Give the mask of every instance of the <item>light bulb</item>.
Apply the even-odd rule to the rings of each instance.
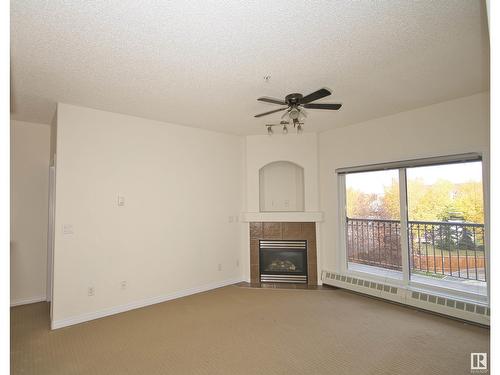
[[[292,120],[297,119],[299,118],[300,112],[297,108],[292,108],[289,112],[289,116]]]
[[[298,124],[297,127],[297,134],[301,134],[303,131],[303,129],[301,124]]]
[[[269,136],[270,134],[270,137],[273,133],[273,130],[271,126],[267,126],[267,131]]]
[[[288,129],[286,125],[284,125],[283,128],[283,134],[287,134],[288,133]]]

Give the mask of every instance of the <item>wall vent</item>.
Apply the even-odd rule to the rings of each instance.
[[[393,286],[375,282],[370,280],[367,280],[356,277],[352,277],[324,271],[323,273],[323,280],[326,281],[330,280],[334,280],[338,283],[343,284],[350,284],[356,287],[360,287],[374,290],[375,293],[380,292],[393,294],[397,296],[399,289]]]
[[[475,311],[477,312],[475,313],[481,314],[485,314],[485,310],[486,310],[484,306],[481,306],[477,305]]]
[[[444,313],[446,312],[450,315],[456,315],[464,319],[464,313],[468,313],[468,320],[473,320],[483,324],[489,324],[490,308],[486,306],[439,296],[417,291],[408,291],[405,289],[356,277],[352,277],[329,272],[323,272],[324,277],[323,281],[327,284],[331,281],[335,281],[331,285],[359,291],[363,291],[368,294],[376,295],[403,303]],[[470,318],[472,314],[478,318]]]

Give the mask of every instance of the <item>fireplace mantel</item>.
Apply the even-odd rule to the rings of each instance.
[[[244,222],[319,222],[323,221],[323,212],[246,212],[241,214],[241,221]]]

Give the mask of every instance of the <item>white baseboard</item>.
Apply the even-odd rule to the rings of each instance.
[[[10,305],[11,307],[29,304],[41,302],[46,301],[46,296],[39,296],[37,297],[30,298],[26,299],[23,299],[11,301]]]
[[[147,306],[195,294],[230,285],[243,281],[242,277],[212,283],[201,286],[183,290],[156,297],[146,299],[94,312],[84,314],[59,320],[51,321],[51,329],[56,329],[65,327],[112,315]]]

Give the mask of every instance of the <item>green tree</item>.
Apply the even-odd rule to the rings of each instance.
[[[439,180],[435,183],[431,185],[426,185],[422,179],[414,179],[408,181],[408,212],[409,220],[426,221],[442,221],[447,219],[449,213],[452,209],[453,205],[452,198],[453,183],[445,180]]]
[[[392,179],[391,185],[384,187],[384,193],[380,200],[381,200],[381,206],[380,210],[381,214],[381,218],[385,219],[394,220],[398,220],[400,217],[400,210],[399,187],[399,183],[396,179]]]
[[[481,182],[469,182],[461,184],[455,184],[450,181],[441,179],[432,184],[425,184],[424,179],[411,179],[407,181],[408,198],[408,216],[410,221],[448,221],[453,214],[460,214],[466,222],[484,223],[484,216],[482,186]],[[393,179],[390,185],[384,187],[384,193],[380,195],[367,193],[349,188],[347,190],[347,215],[352,218],[365,218],[400,219],[399,183],[397,179]]]
[[[377,202],[377,195],[373,194],[365,193],[348,187],[346,196],[347,216],[351,218],[365,218],[372,217],[376,214],[378,205]]]
[[[454,208],[463,214],[465,221],[477,223],[484,223],[484,217],[483,196],[482,183],[478,182],[467,182],[457,186],[454,202]]]

